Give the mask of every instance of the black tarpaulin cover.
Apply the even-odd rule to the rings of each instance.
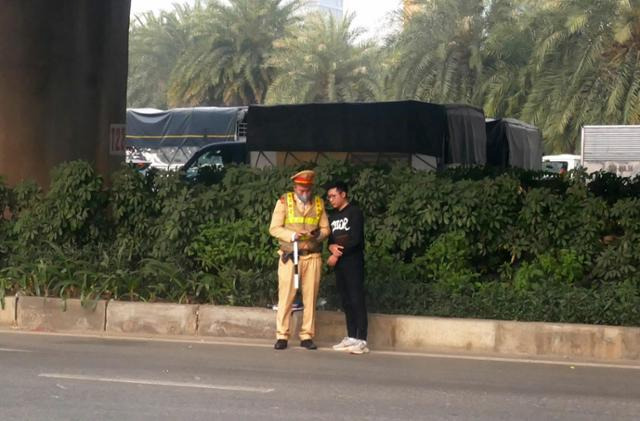
[[[542,137],[539,129],[536,127],[515,119],[506,118],[486,122],[487,143],[487,164],[503,167],[509,166],[533,170],[540,170],[543,152]]]
[[[487,158],[487,140],[485,126],[485,118],[483,110],[472,106],[457,104],[445,104],[447,120],[447,144],[445,161],[448,163],[455,163],[467,165],[482,165],[486,164]]]
[[[189,146],[204,146],[210,143],[226,140],[233,141],[236,135],[236,124],[246,109],[241,107],[196,107],[172,109],[166,111],[160,110],[145,110],[127,109],[127,146],[150,148]]]
[[[247,136],[249,149],[254,151],[347,152],[380,152],[419,153],[441,157],[446,128],[446,118],[444,106],[414,101],[396,102],[306,104],[266,106],[250,106],[247,117]]]
[[[484,164],[486,160],[486,136],[483,110],[463,105],[443,105],[414,101],[397,101],[395,102],[306,104],[265,106],[250,106],[247,116],[247,136],[249,150],[259,151],[340,152],[369,152],[423,154],[433,156],[449,163],[474,164]]]

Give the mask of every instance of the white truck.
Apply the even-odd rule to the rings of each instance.
[[[581,166],[581,155],[565,154],[558,154],[556,155],[546,155],[542,157],[542,170],[547,172],[558,173],[564,173],[572,170],[577,168]]]
[[[583,126],[581,140],[581,164],[589,172],[594,172],[602,170],[614,173],[620,176],[633,177],[640,174],[640,125],[603,125],[599,126]]]

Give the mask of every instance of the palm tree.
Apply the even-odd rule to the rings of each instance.
[[[567,0],[552,5],[544,12],[545,24],[537,41],[530,65],[533,72],[532,86],[521,115],[542,128],[550,150],[557,151],[577,151],[581,126],[589,124],[631,124],[640,122],[640,0]]]
[[[131,23],[129,50],[129,68],[127,102],[128,107],[150,107],[165,108],[167,104],[167,91],[172,71],[190,42],[193,16],[201,10],[200,2],[196,2],[194,6],[175,4],[173,11],[162,11],[156,15],[150,11],[135,17]]]
[[[332,15],[324,13],[314,13],[307,16],[303,24],[290,36],[278,42],[276,50],[266,65],[276,70],[277,75],[268,90],[267,103],[283,103],[361,101],[374,100],[377,95],[378,89],[374,67],[375,61],[374,57],[375,51],[373,44],[366,42],[358,43],[357,39],[362,33],[362,29],[352,28],[354,15],[348,15],[337,21]]]
[[[403,30],[388,46],[397,51],[393,59],[394,67],[390,88],[396,99],[417,99],[435,102],[474,102],[474,87],[482,76],[483,68],[481,49],[483,37],[483,0],[414,0],[417,11],[407,21]]]
[[[418,0],[421,11],[413,15],[401,33],[391,42],[397,52],[392,61],[394,70],[387,86],[396,98],[414,98],[440,102],[460,101],[483,106],[487,115],[516,117],[541,127],[549,151],[576,152],[581,126],[588,124],[627,124],[640,122],[640,0],[489,0],[485,3],[473,0]]]
[[[482,104],[486,115],[492,117],[518,117],[527,98],[531,83],[531,72],[529,66],[536,39],[535,35],[537,26],[535,19],[539,14],[539,9],[545,3],[540,0],[493,0],[487,7],[485,14],[484,27],[485,36],[481,49],[484,73],[475,88],[474,97],[476,103]]]
[[[299,1],[267,0],[229,0],[228,4],[210,2],[200,18],[193,41],[172,76],[169,98],[171,104],[194,105],[211,104],[236,105],[245,105],[264,102],[267,89],[275,75],[274,69],[267,65],[267,61],[274,49],[274,45],[278,40],[287,36],[294,23],[299,19],[295,13],[299,7]]]

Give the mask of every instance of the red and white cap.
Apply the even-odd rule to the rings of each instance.
[[[311,170],[305,170],[297,173],[290,178],[296,184],[307,186],[310,186],[314,184],[315,172]]]

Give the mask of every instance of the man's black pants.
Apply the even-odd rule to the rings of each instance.
[[[366,340],[368,326],[367,313],[365,301],[364,278],[364,256],[361,252],[356,254],[341,257],[335,267],[336,284],[342,300],[342,306],[345,313],[348,337]]]

